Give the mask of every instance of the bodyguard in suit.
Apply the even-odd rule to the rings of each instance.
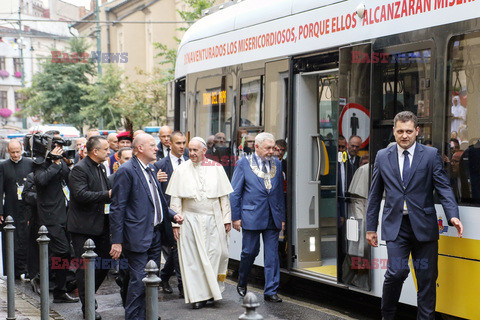
[[[354,135],[349,138],[347,149],[348,158],[345,163],[346,181],[346,190],[348,190],[356,170],[359,168],[361,159],[358,155],[361,146],[362,140],[359,136]]]
[[[280,278],[280,270],[278,251],[278,242],[279,232],[284,228],[285,220],[285,204],[283,188],[283,179],[281,162],[273,157],[275,142],[273,134],[263,132],[255,136],[255,153],[239,160],[232,179],[232,185],[234,192],[230,194],[233,226],[237,231],[242,230],[242,249],[237,290],[240,295],[245,296],[247,289],[247,278],[255,259],[259,252],[260,242],[260,235],[262,235],[264,246],[265,266],[264,264],[265,277],[264,300],[274,302],[281,302],[282,300],[277,294]]]
[[[169,218],[169,210],[159,183],[155,177],[153,168],[149,164],[156,159],[157,146],[153,137],[147,134],[140,134],[133,140],[134,157],[118,168],[112,191],[112,200],[110,217],[111,247],[110,255],[117,260],[123,251],[128,261],[130,277],[125,308],[125,319],[130,320],[146,320],[145,289],[142,279],[146,277],[145,266],[149,260],[159,261],[161,252],[161,236],[165,220]]]
[[[21,142],[17,140],[11,140],[8,144],[7,150],[10,155],[10,159],[5,160],[0,163],[0,225],[8,215],[12,216],[16,228],[14,233],[15,235],[14,252],[15,260],[15,278],[19,279],[22,274],[27,274],[27,252],[29,235],[27,229],[27,222],[30,218],[30,211],[28,207],[22,200],[22,193],[26,180],[27,175],[33,171],[33,161],[29,158],[22,157],[23,148]],[[3,247],[5,252],[5,244]]]
[[[165,293],[174,293],[169,283],[169,279],[175,272],[177,276],[179,293],[180,297],[183,298],[183,288],[178,257],[177,244],[174,238],[171,223],[170,221],[165,221],[165,232],[163,240],[163,251],[165,259],[165,263],[163,268],[160,273],[161,282],[160,285]],[[167,176],[161,183],[162,191],[165,193],[168,183],[173,172],[179,165],[189,159],[188,155],[185,155],[186,151],[186,137],[181,131],[174,131],[170,137],[170,143],[171,149],[170,154],[154,164],[155,169],[157,172],[157,177],[161,182],[161,173]],[[170,207],[170,195],[165,195],[168,206]]]
[[[417,319],[435,319],[436,289],[439,229],[434,204],[433,191],[435,190],[441,202],[449,224],[455,226],[460,238],[463,232],[463,226],[459,219],[458,207],[447,176],[443,168],[443,162],[436,149],[416,143],[416,138],[419,132],[417,117],[411,111],[403,111],[395,116],[393,131],[397,143],[378,152],[375,161],[367,210],[367,239],[370,245],[378,247],[377,227],[382,197],[385,190],[385,202],[382,219],[382,239],[387,242],[388,266],[383,287],[382,304],[382,319],[394,319],[396,308],[401,292],[403,283],[409,272],[408,260],[411,252],[418,286],[417,299],[418,310]]]
[[[84,246],[86,239],[92,239],[96,245],[95,251],[100,261],[104,260],[106,261],[110,260],[109,217],[111,190],[106,174],[106,168],[102,163],[107,159],[109,152],[109,143],[104,137],[98,136],[91,136],[86,143],[87,156],[78,163],[71,171],[68,185],[71,192],[71,200],[67,217],[67,229],[70,233],[73,247],[76,258],[80,260],[83,253],[85,252]],[[79,295],[82,305],[82,313],[85,314],[85,270],[79,267],[76,272],[76,277]],[[109,272],[108,264],[100,263],[100,267],[95,269],[95,290],[96,292]],[[101,320],[100,314],[95,313],[95,320]]]
[[[168,126],[162,126],[159,130],[159,135],[160,141],[157,146],[158,150],[156,155],[158,160],[162,159],[168,156],[170,152],[171,148],[170,144],[170,137],[172,133],[172,129]]]

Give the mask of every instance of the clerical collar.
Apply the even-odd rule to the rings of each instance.
[[[22,155],[18,161],[15,161],[10,158],[10,159],[13,163],[17,164],[23,159]]]

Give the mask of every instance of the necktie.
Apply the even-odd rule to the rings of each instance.
[[[166,149],[167,153],[165,156],[168,156],[170,151],[170,148],[169,147]]]
[[[150,190],[152,190],[152,197],[154,200],[157,217],[157,222],[161,224],[162,220],[161,218],[162,216],[161,212],[162,206],[161,208],[158,192],[156,192],[156,188],[157,188],[155,181],[155,177],[153,176],[152,169],[151,171],[148,167],[144,169],[148,172],[149,180],[149,184],[150,182],[151,186]]]
[[[178,161],[178,165],[181,165],[182,161],[179,157]]]
[[[262,167],[263,165],[262,171],[266,174],[268,174],[267,165],[267,163],[264,159],[262,162]]]
[[[406,150],[405,149],[403,153],[404,155],[403,174],[403,183],[405,188],[406,180],[407,182],[410,175],[410,167],[409,152]]]

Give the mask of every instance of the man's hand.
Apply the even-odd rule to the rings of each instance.
[[[378,247],[378,239],[377,234],[376,232],[368,231],[367,232],[366,238],[369,244],[373,247]]]
[[[457,230],[457,237],[462,238],[463,234],[463,225],[459,219],[454,217],[450,221]]]
[[[285,222],[282,222],[282,226],[281,231],[285,230]]]
[[[51,154],[57,156],[61,157],[63,153],[63,149],[60,147],[55,147],[51,152]],[[60,164],[61,163],[61,159],[57,159],[53,161],[57,164]]]
[[[163,172],[160,168],[159,171],[157,173],[157,179],[161,182],[167,182],[168,180],[168,176],[166,172]]]
[[[239,232],[241,231],[241,226],[242,228],[241,221],[242,220],[237,220],[232,222],[233,224],[233,228]]]
[[[0,225],[3,224],[4,219],[3,215],[0,215]]]
[[[173,232],[175,240],[178,241],[180,236],[180,228],[178,227],[173,227]]]
[[[112,196],[112,189],[110,189],[109,192],[109,198],[113,197]]]
[[[183,224],[184,219],[182,215],[178,214],[176,214],[173,218],[176,223],[181,225],[182,224]]]
[[[226,223],[225,225],[225,229],[226,233],[230,232],[231,228],[231,223]]]
[[[122,250],[122,244],[112,244],[110,254],[114,260],[116,260],[120,257]]]

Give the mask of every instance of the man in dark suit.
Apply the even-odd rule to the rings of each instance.
[[[359,168],[361,158],[357,155],[361,147],[362,139],[358,136],[350,136],[347,148],[348,158],[345,163],[346,181],[346,187],[345,192],[349,189],[350,185],[356,170]]]
[[[54,303],[66,303],[77,302],[79,298],[73,298],[66,293],[66,279],[68,271],[67,268],[63,267],[65,261],[69,261],[70,257],[70,240],[66,230],[67,210],[67,205],[70,200],[70,193],[67,185],[70,171],[62,158],[63,150],[62,139],[59,132],[51,130],[44,134],[53,136],[54,149],[50,151],[44,162],[34,168],[34,176],[35,188],[37,191],[37,199],[38,225],[45,225],[48,230],[50,240],[49,247],[52,256],[52,267],[55,277],[55,285],[53,293]]]
[[[159,130],[159,135],[160,141],[157,146],[158,150],[156,155],[157,161],[164,158],[165,157],[170,153],[171,148],[170,137],[172,133],[172,129],[168,126],[162,126]]]
[[[264,300],[272,302],[281,302],[282,300],[277,294],[280,278],[280,269],[278,251],[278,244],[279,232],[284,228],[285,220],[285,202],[283,188],[283,178],[281,162],[273,157],[275,145],[275,140],[272,134],[263,132],[255,137],[255,153],[239,160],[233,175],[232,184],[234,191],[230,196],[233,226],[238,231],[242,230],[242,249],[237,290],[240,295],[245,296],[247,289],[247,278],[255,259],[259,252],[261,233],[264,243],[265,262],[264,267],[265,277]]]
[[[174,238],[171,223],[170,221],[166,221],[166,232],[164,235],[162,251],[163,251],[165,259],[165,264],[160,273],[161,281],[160,285],[165,293],[174,293],[169,283],[169,279],[175,272],[177,276],[179,293],[181,298],[183,298],[183,288],[178,257],[177,244]],[[174,170],[181,164],[190,158],[185,154],[186,144],[186,137],[181,131],[174,131],[170,137],[170,142],[171,150],[170,154],[154,164],[155,169],[159,175],[163,172],[168,177],[160,184],[164,193],[165,193],[170,178]],[[168,207],[170,204],[170,195],[165,195]],[[161,176],[156,176],[160,181]]]
[[[30,218],[30,210],[22,200],[22,193],[26,180],[27,175],[33,171],[33,161],[29,158],[22,157],[22,145],[20,141],[16,140],[11,140],[8,144],[7,150],[11,158],[0,162],[0,225],[9,214],[13,218],[15,227],[14,255],[15,257],[15,278],[19,279],[22,274],[27,274],[27,249],[29,245],[28,239],[27,222]],[[5,244],[3,247],[5,252]],[[4,262],[6,256],[4,255]]]
[[[395,116],[393,132],[397,143],[378,152],[375,160],[367,210],[367,241],[374,247],[378,247],[377,228],[380,206],[384,191],[386,195],[382,219],[382,239],[387,242],[388,266],[383,287],[382,304],[382,315],[384,319],[393,319],[403,284],[409,273],[408,259],[411,252],[418,288],[417,304],[418,308],[417,320],[435,319],[436,285],[439,235],[437,218],[434,206],[433,190],[436,190],[449,224],[455,226],[460,238],[463,232],[463,226],[459,219],[458,207],[437,149],[416,143],[416,138],[419,132],[417,117],[411,111],[403,111]]]
[[[85,250],[83,247],[87,239],[92,239],[96,245],[95,251],[100,261],[104,260],[106,261],[110,260],[109,217],[111,191],[106,174],[106,169],[102,163],[107,159],[109,152],[109,143],[104,137],[98,136],[91,136],[86,144],[87,156],[76,165],[70,173],[68,186],[71,192],[71,200],[67,217],[67,229],[70,233],[73,247],[76,258],[80,260]],[[85,270],[81,267],[76,270],[76,277],[79,295],[82,305],[82,313],[85,314]],[[108,264],[100,263],[100,267],[95,269],[95,291],[97,291],[108,273],[109,268],[105,267]],[[101,320],[100,314],[95,313],[95,320]]]
[[[116,174],[112,192],[112,201],[110,218],[111,246],[110,254],[114,259],[118,259],[123,250],[128,262],[130,277],[125,308],[125,320],[146,320],[145,289],[142,279],[146,277],[145,266],[149,260],[159,261],[161,252],[161,236],[164,226],[164,221],[169,218],[169,210],[159,183],[154,174],[154,169],[148,164],[156,160],[157,147],[153,136],[146,134],[140,134],[134,139],[133,146],[135,155],[131,160],[120,166]]]
[[[133,151],[131,147],[126,147],[119,149],[117,154],[118,156],[118,163],[120,167],[122,165],[131,159],[133,155]],[[114,173],[112,174],[111,174],[107,177],[111,187],[113,185],[115,177],[115,173]]]

